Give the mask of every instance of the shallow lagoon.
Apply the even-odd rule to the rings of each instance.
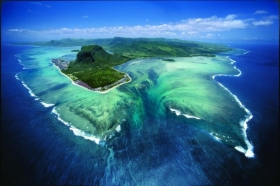
[[[170,58],[175,61],[166,61],[159,58],[136,59],[116,67],[115,68],[128,74],[133,79],[129,83],[116,87],[105,93],[94,92],[73,84],[70,79],[61,74],[58,69],[50,62],[52,58],[66,57],[75,59],[75,53],[71,52],[75,47],[65,47],[61,48],[47,47],[37,47],[28,50],[24,53],[18,56],[25,70],[16,75],[23,82],[36,97],[35,99],[39,101],[46,107],[52,107],[52,111],[55,117],[65,124],[77,135],[102,144],[124,135],[129,130],[141,131],[142,130],[152,130],[156,132],[164,119],[170,114],[187,125],[191,125],[204,130],[214,137],[217,140],[244,153],[249,147],[244,130],[244,120],[248,117],[248,113],[232,95],[220,85],[213,80],[213,75],[219,74],[236,75],[240,72],[233,65],[231,60],[224,54],[214,58],[208,57],[192,57]],[[245,50],[236,50],[230,53],[235,55],[243,54]],[[150,128],[156,122],[158,124]],[[150,117],[150,121],[146,120]],[[145,129],[142,127],[149,127]],[[148,123],[152,124],[147,126]]]
[[[53,112],[53,106],[44,107],[38,97],[47,94],[44,92],[36,98],[30,96],[31,91],[22,86],[22,82],[16,79],[15,75],[21,76],[23,71],[25,76],[33,77],[36,71],[42,71],[42,68],[32,69],[23,69],[15,55],[19,57],[22,61],[29,60],[35,60],[29,56],[30,50],[25,52],[26,55],[16,55],[21,53],[31,46],[2,46],[1,66],[2,108],[1,126],[3,166],[3,173],[10,182],[19,185],[23,184],[30,185],[132,185],[245,185],[271,184],[278,183],[279,145],[278,139],[279,133],[279,95],[279,58],[278,54],[279,46],[265,46],[268,50],[264,50],[264,45],[242,45],[233,45],[251,51],[243,56],[244,50],[236,51],[224,55],[237,61],[236,65],[242,72],[241,77],[219,77],[215,78],[236,95],[254,116],[248,123],[247,133],[249,140],[254,146],[254,158],[248,158],[234,148],[225,144],[210,134],[209,130],[197,127],[202,120],[190,119],[166,109],[165,117],[155,117],[152,112],[153,104],[145,104],[146,115],[141,128],[132,129],[127,121],[122,124],[120,133],[116,133],[114,140],[107,140],[105,147],[101,141],[98,146],[91,136],[87,136],[80,131],[63,124]],[[66,78],[59,75],[58,70],[54,69],[55,76],[45,78],[55,82],[48,91],[58,91],[63,90],[69,86],[76,87]],[[59,57],[63,55],[62,51],[75,57],[75,53],[71,53],[65,48],[58,48],[51,52]],[[66,103],[68,96],[56,103],[55,108],[62,103]],[[73,130],[77,135],[82,135],[90,140],[74,135]],[[51,65],[47,60],[42,62]],[[120,86],[118,91],[126,86]],[[26,83],[30,83],[26,77]]]

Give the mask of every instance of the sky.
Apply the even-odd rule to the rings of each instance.
[[[200,41],[266,41],[279,42],[279,2],[266,0],[268,1],[129,1],[47,1],[1,2],[1,39],[3,42],[26,41],[45,41],[66,38],[100,38],[129,37],[133,38],[140,37],[155,37],[174,38],[187,40]]]

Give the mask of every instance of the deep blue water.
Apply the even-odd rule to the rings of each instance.
[[[235,45],[231,46],[251,51],[245,55],[229,56],[236,61],[236,65],[242,72],[241,77],[217,77],[217,80],[230,89],[252,113],[254,117],[248,124],[247,136],[254,146],[255,159],[248,159],[242,154],[231,148],[213,140],[207,132],[179,122],[174,114],[167,115],[166,121],[156,121],[152,118],[147,118],[142,131],[132,131],[128,129],[124,137],[117,138],[109,144],[107,148],[99,146],[92,142],[76,136],[51,113],[51,108],[46,108],[32,98],[25,87],[15,78],[15,74],[23,70],[15,55],[32,46],[17,46],[1,45],[1,52],[1,175],[5,181],[17,185],[152,185],[242,185],[271,185],[279,182],[277,173],[279,169],[279,59],[278,45]]]

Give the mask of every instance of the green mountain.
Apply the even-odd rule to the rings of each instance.
[[[227,46],[221,45],[198,42],[181,40],[177,39],[155,38],[131,38],[116,37],[108,39],[70,39],[70,38],[58,40],[52,40],[48,42],[38,42],[28,43],[30,44],[42,46],[76,46],[95,45],[99,45],[105,49],[117,54],[133,58],[141,57],[170,56],[186,57],[197,56],[207,56],[214,57],[218,53],[228,51],[229,49]],[[20,43],[23,44],[29,44],[27,43]]]
[[[96,67],[97,66],[109,66],[121,64],[132,58],[130,58],[121,56],[122,55],[115,54],[111,54],[105,51],[101,46],[95,45],[90,45],[88,46],[84,46],[80,48],[82,49],[78,52],[76,60],[76,63],[94,63]]]
[[[31,43],[42,46],[82,46],[81,49],[78,53],[75,61],[70,62],[67,69],[62,69],[63,72],[75,81],[79,80],[85,83],[89,86],[93,88],[107,87],[109,85],[124,79],[125,80],[129,79],[125,74],[115,70],[112,67],[126,62],[132,59],[144,57],[164,57],[166,62],[173,61],[165,57],[182,57],[203,56],[214,57],[218,53],[232,50],[226,46],[206,43],[187,41],[175,39],[155,38],[128,38],[116,37],[111,39],[70,39],[52,40],[48,42]]]
[[[115,54],[110,54],[101,47],[97,45],[90,45],[81,47],[81,50],[77,54],[76,60],[71,62],[66,70],[62,70],[62,72],[69,76],[69,77],[75,81],[77,80],[81,81],[85,83],[89,86],[93,88],[105,87],[106,86],[112,84],[121,79],[125,78],[125,74],[115,70],[111,67],[124,63],[132,58],[130,58]]]
[[[110,43],[110,48],[113,52],[121,54],[125,56],[136,58],[139,57],[153,57],[157,56],[160,57],[167,56],[171,56],[175,57],[178,56],[182,57],[199,56],[203,55],[204,56],[215,56],[215,53],[220,52],[216,50],[214,51],[209,50],[206,46],[200,44],[178,41],[162,39],[136,39],[118,38],[114,38]]]

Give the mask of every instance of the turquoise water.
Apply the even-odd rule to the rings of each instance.
[[[35,100],[41,102],[43,106],[52,108],[52,112],[57,119],[69,127],[74,134],[96,142],[104,144],[107,141],[123,133],[122,128],[127,125],[129,129],[136,130],[142,130],[146,118],[149,117],[155,120],[163,120],[166,116],[166,112],[170,112],[178,116],[178,120],[183,120],[187,125],[190,121],[193,126],[205,130],[217,140],[244,153],[249,149],[251,154],[248,156],[253,156],[251,144],[247,140],[246,133],[244,130],[244,122],[250,113],[245,107],[239,107],[243,104],[224,87],[220,84],[214,81],[214,75],[220,74],[235,75],[239,75],[238,69],[234,68],[232,61],[223,54],[214,58],[204,57],[195,57],[173,58],[175,61],[165,61],[159,58],[139,59],[133,60],[115,68],[126,73],[131,77],[132,81],[103,93],[88,90],[73,83],[68,77],[64,75],[50,62],[52,58],[56,58],[75,59],[75,53],[70,51],[78,47],[66,47],[62,48],[54,47],[34,47],[17,56],[25,70],[17,74],[16,77],[21,80]],[[230,53],[239,55],[244,53],[244,50],[237,50]]]
[[[70,52],[72,48],[41,48],[29,46],[18,46],[2,45],[1,68],[1,139],[2,175],[5,180],[16,185],[182,185],[270,185],[277,183],[279,159],[279,97],[279,60],[278,55],[279,47],[269,46],[255,45],[245,45],[237,46],[250,51],[244,55],[244,50],[238,50],[233,53],[221,54],[219,58],[195,58],[196,66],[191,59],[177,58],[174,64],[164,62],[156,58],[144,60],[139,59],[144,65],[129,63],[115,67],[128,73],[134,80],[129,83],[118,87],[105,94],[92,92],[72,84],[68,78],[60,74],[57,68],[50,63],[50,58],[62,56],[75,59],[75,53]],[[253,145],[254,158],[247,158],[245,150],[250,149],[250,144]],[[214,83],[212,73],[221,73],[226,71],[235,76],[216,76]],[[231,137],[234,142],[228,144],[223,135]],[[212,62],[221,63],[218,68],[210,68]],[[240,117],[230,120],[230,107],[234,115]],[[97,128],[98,120],[102,121],[105,128]],[[27,70],[20,65],[18,59],[25,63]],[[248,128],[245,131],[244,119],[251,119],[246,122]],[[107,126],[108,121],[114,121],[112,126]],[[170,75],[174,73],[185,79]],[[198,74],[192,72],[199,67]],[[223,109],[214,105],[224,105]],[[230,59],[237,60],[233,65]],[[109,104],[116,102],[115,107]],[[211,96],[206,100],[203,96]],[[205,77],[206,69],[209,75]],[[216,113],[215,117],[208,117]],[[234,68],[235,64],[240,71]],[[181,90],[184,94],[178,94]],[[247,150],[247,156],[251,155]]]

